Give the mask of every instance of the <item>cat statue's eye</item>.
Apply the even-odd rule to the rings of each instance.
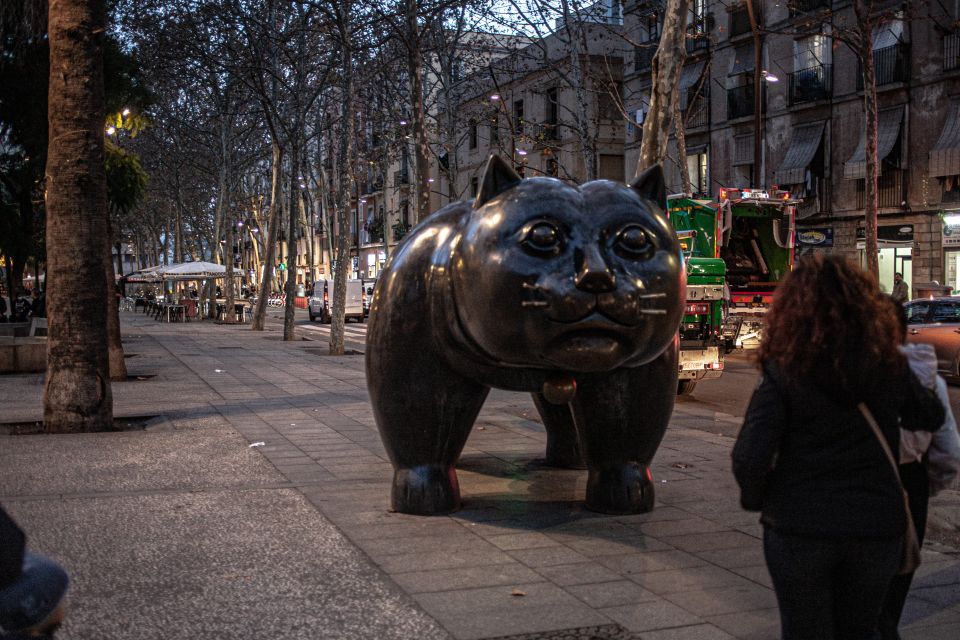
[[[614,245],[616,250],[625,257],[637,259],[647,257],[652,251],[654,247],[646,231],[642,227],[635,225],[629,225],[622,229],[616,237]]]
[[[537,253],[552,254],[556,252],[561,248],[562,242],[562,235],[560,229],[555,225],[546,221],[540,221],[533,225],[527,232],[522,242],[524,247]]]

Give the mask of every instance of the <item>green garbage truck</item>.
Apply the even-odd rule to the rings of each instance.
[[[721,189],[718,201],[672,195],[668,200],[668,213],[684,250],[687,272],[687,303],[680,330],[680,364],[678,394],[690,394],[699,380],[721,377],[723,371],[725,354],[738,347],[755,346],[761,338],[764,313],[769,307],[775,286],[793,266],[796,202],[785,192],[777,191]]]

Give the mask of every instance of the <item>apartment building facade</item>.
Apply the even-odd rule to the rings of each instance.
[[[686,156],[693,192],[716,198],[720,187],[767,187],[777,185],[804,199],[798,211],[798,252],[823,251],[848,254],[863,260],[863,238],[865,122],[860,64],[844,40],[858,28],[849,2],[825,0],[754,1],[760,26],[761,67],[757,70],[753,33],[744,3],[693,0],[687,60],[681,75],[680,92],[686,135]],[[906,3],[876,3],[885,18],[872,28],[879,108],[878,155],[880,160],[879,205],[881,284],[890,290],[894,272],[901,272],[910,284],[941,282],[960,290],[960,41],[954,25],[959,17],[955,3],[917,9]],[[625,29],[636,46],[625,72],[625,103],[631,118],[642,123],[650,91],[649,63],[659,38],[660,4],[642,1],[625,5]],[[635,165],[640,143],[639,127],[628,128],[625,155],[628,170]],[[679,191],[678,161],[675,146],[667,170],[673,190]],[[758,162],[762,184],[752,184],[754,161]],[[756,84],[760,84],[760,119],[756,119]],[[755,158],[755,136],[760,135],[760,158]]]
[[[467,121],[467,143],[456,150],[460,169],[457,191],[471,197],[476,193],[482,171],[488,157],[494,153],[507,160],[525,177],[550,176],[576,183],[598,178],[624,181],[624,141],[626,125],[622,103],[623,89],[623,59],[627,50],[618,13],[612,12],[603,19],[581,24],[583,37],[576,40],[587,45],[572,52],[574,38],[562,26],[552,34],[496,62],[475,77],[458,106]],[[576,54],[582,62],[577,70],[571,62]]]

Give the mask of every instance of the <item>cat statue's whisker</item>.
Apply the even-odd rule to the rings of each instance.
[[[641,314],[654,315],[666,315],[667,311],[663,309],[641,309],[640,312]]]
[[[651,299],[666,298],[668,294],[664,293],[653,293],[647,294],[638,295],[638,299]]]
[[[520,306],[527,307],[545,307],[550,306],[550,302],[539,300],[530,300],[526,301],[522,301]]]

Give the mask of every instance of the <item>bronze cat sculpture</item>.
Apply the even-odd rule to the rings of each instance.
[[[638,513],[653,508],[653,486],[648,466],[664,434],[673,406],[677,385],[677,333],[684,307],[685,275],[679,242],[667,218],[663,173],[659,166],[649,169],[630,186],[600,179],[577,187],[546,177],[523,179],[497,157],[490,158],[476,200],[452,203],[422,221],[397,248],[378,279],[371,304],[366,360],[368,388],[378,428],[395,470],[392,491],[393,510],[413,514],[443,514],[460,508],[460,495],[455,466],[490,387],[531,392],[547,432],[547,464],[588,468],[586,507],[603,513]]]

